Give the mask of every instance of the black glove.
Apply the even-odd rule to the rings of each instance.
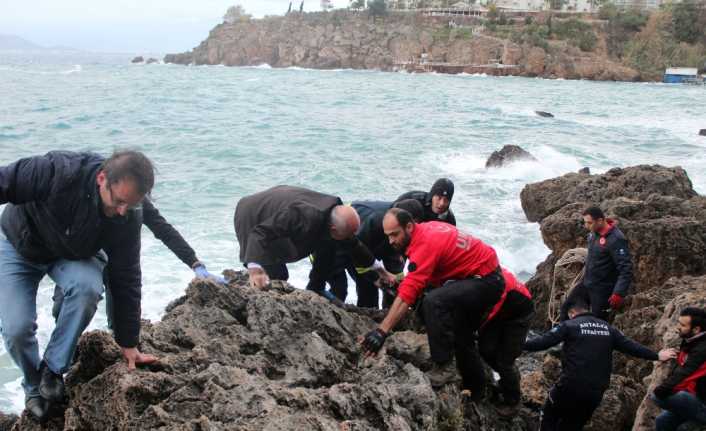
[[[657,398],[662,399],[664,399],[670,396],[671,391],[667,388],[663,386],[659,385],[661,386],[657,386],[654,390],[654,394]]]
[[[371,353],[375,354],[379,352],[383,345],[386,339],[387,335],[382,329],[376,328],[375,330],[371,331],[366,335],[364,340],[362,344],[364,350]]]

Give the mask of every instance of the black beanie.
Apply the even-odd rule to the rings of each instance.
[[[454,190],[454,184],[450,179],[446,178],[441,178],[436,180],[432,187],[430,192],[430,196],[447,196],[450,202],[453,198]]]

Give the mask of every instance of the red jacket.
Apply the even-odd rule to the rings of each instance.
[[[438,287],[448,280],[459,280],[468,278],[475,275],[484,276],[489,274],[497,268],[499,264],[495,250],[478,239],[459,230],[454,226],[447,223],[432,221],[432,222],[416,224],[406,253],[408,258],[408,273],[398,289],[398,296],[408,305],[413,305],[420,293],[428,284]]]
[[[502,272],[505,282],[505,289],[500,300],[493,308],[490,312],[486,320],[483,324],[483,326],[492,320],[500,311],[504,303],[508,293],[512,291],[516,291],[527,298],[531,300],[532,298],[531,294],[524,284],[517,279],[513,273],[503,267]]]

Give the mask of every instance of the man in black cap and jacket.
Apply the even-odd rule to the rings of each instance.
[[[51,403],[60,401],[65,397],[63,375],[70,366],[79,336],[91,321],[102,296],[104,268],[113,290],[115,314],[114,336],[131,370],[137,364],[154,362],[156,358],[138,351],[141,306],[140,229],[142,224],[139,207],[154,185],[154,169],[152,164],[141,152],[129,151],[117,152],[107,159],[95,154],[57,151],[42,156],[26,158],[0,168],[0,204],[7,204],[0,221],[0,318],[6,350],[23,373],[26,409],[41,421],[47,418]],[[64,303],[44,354],[40,358],[36,332],[36,296],[39,283],[46,274],[64,289]]]
[[[407,199],[414,199],[420,202],[424,209],[424,213],[423,222],[432,221],[442,221],[456,226],[456,220],[454,214],[450,209],[450,205],[454,192],[454,184],[449,178],[441,178],[436,180],[429,192],[419,191],[410,191],[399,196],[395,202],[398,202]]]
[[[559,430],[563,431],[580,430],[589,420],[601,401],[605,391],[609,386],[612,369],[612,354],[614,349],[641,359],[666,361],[675,357],[677,353],[672,349],[665,349],[657,353],[630,339],[603,320],[588,312],[588,305],[578,299],[568,305],[569,320],[564,321],[545,334],[525,342],[524,350],[533,351],[544,350],[563,342],[562,353],[562,370],[558,381],[550,391],[542,411],[540,431]]]
[[[289,276],[286,264],[297,261],[315,254],[307,288],[327,296],[322,288],[335,270],[336,247],[344,247],[351,255],[355,263],[362,267],[372,267],[375,260],[370,252],[355,236],[361,220],[353,207],[343,205],[340,198],[299,187],[281,185],[243,198],[238,202],[234,217],[234,225],[240,249],[240,259],[247,267],[252,287],[262,288],[272,279],[287,280]],[[380,275],[393,282],[395,277],[382,268],[375,268]]]

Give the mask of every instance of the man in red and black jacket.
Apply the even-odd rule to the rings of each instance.
[[[682,341],[680,349],[676,360],[677,366],[666,380],[656,387],[652,397],[658,406],[664,410],[656,419],[656,431],[668,431],[675,430],[682,424],[686,422],[696,422],[700,424],[706,424],[706,369],[706,311],[695,307],[686,307],[680,314],[678,321],[678,331]]]
[[[504,414],[512,414],[520,402],[521,395],[520,384],[520,375],[515,363],[516,358],[520,356],[529,330],[530,322],[534,309],[530,292],[508,269],[502,267],[502,272],[505,283],[505,289],[501,301],[497,303],[479,331],[479,350],[481,356],[490,367],[500,375],[499,385],[503,399],[498,411]]]
[[[408,257],[408,273],[398,288],[398,295],[380,326],[366,335],[361,341],[367,356],[375,355],[380,349],[389,333],[417,300],[427,285],[434,287],[425,296],[421,307],[426,326],[434,368],[427,374],[433,387],[443,386],[456,378],[457,373],[450,365],[455,355],[466,388],[471,389],[476,400],[484,395],[485,377],[473,336],[487,315],[501,298],[505,285],[495,250],[478,239],[462,232],[452,225],[441,222],[415,223],[410,213],[397,207],[388,211],[383,220],[384,231],[393,247]]]
[[[584,225],[590,232],[588,236],[588,251],[585,264],[585,273],[582,282],[571,291],[561,308],[561,321],[566,320],[568,316],[567,304],[579,298],[589,304],[594,315],[607,321],[609,309],[617,310],[621,308],[624,300],[629,291],[633,275],[633,268],[627,239],[617,226],[614,220],[607,218],[599,207],[589,207],[583,213]]]

